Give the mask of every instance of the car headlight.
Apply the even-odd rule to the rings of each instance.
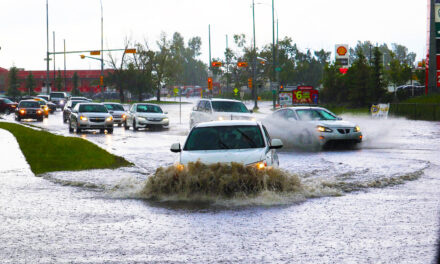
[[[355,132],[360,132],[361,130],[359,126],[355,126],[354,131]]]
[[[257,162],[247,165],[250,166],[257,168],[258,170],[262,170],[266,168],[267,166],[267,165],[266,161],[261,161]]]
[[[64,104],[64,100],[60,100],[60,104]]]
[[[26,110],[22,109],[18,112],[23,115],[26,113]]]
[[[44,110],[48,111],[46,110],[48,110],[48,106],[44,106]]]
[[[40,110],[35,111],[38,113],[36,114],[42,114],[42,111]]]
[[[253,121],[256,121],[256,118],[253,117],[249,120]]]
[[[218,121],[222,121],[226,119],[225,118],[221,116],[220,115],[217,119]]]
[[[168,122],[170,120],[167,118],[163,118],[163,121]]]
[[[321,126],[320,125],[316,127],[318,132],[333,132],[333,130],[327,127],[323,126]]]
[[[86,116],[80,116],[80,120],[85,121],[89,120],[88,119]]]
[[[145,123],[146,119],[143,117],[138,117],[136,118],[140,121],[144,121]]]
[[[111,116],[107,117],[106,120],[107,122],[111,122],[113,119],[113,117]]]
[[[122,114],[122,119],[126,119],[126,115],[124,114]]]

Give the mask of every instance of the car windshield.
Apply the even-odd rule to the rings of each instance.
[[[163,113],[162,109],[158,106],[154,105],[137,105],[137,112],[155,113]]]
[[[322,109],[299,109],[301,110],[296,110],[297,114],[298,115],[300,120],[305,120],[303,121],[312,120],[336,120],[338,119],[336,116],[329,112]]]
[[[85,113],[88,112],[105,113],[109,112],[108,111],[107,108],[103,105],[98,105],[84,104],[79,106],[79,112]]]
[[[249,111],[245,105],[241,102],[225,101],[211,101],[214,111],[219,112],[234,112],[245,113],[249,113]]]
[[[5,98],[1,100],[5,101],[3,102],[6,103],[14,103],[12,101],[6,98]]]
[[[51,93],[50,96],[52,98],[64,98],[65,97],[63,93]]]
[[[19,104],[19,108],[40,108],[40,106],[38,102],[36,101],[31,102],[29,101],[23,101],[25,102],[20,102]]]
[[[49,97],[47,96],[38,96],[38,97],[48,101],[49,99]]]
[[[40,101],[36,101],[38,102],[40,106],[46,105],[46,102],[44,101],[38,100]]]
[[[118,104],[105,104],[105,106],[108,110],[119,111],[125,111],[122,105]]]
[[[258,125],[253,126],[227,126],[205,127],[194,128],[188,137],[184,150],[190,151],[199,150],[213,150],[236,149],[242,149],[263,148],[265,145],[261,131]]]

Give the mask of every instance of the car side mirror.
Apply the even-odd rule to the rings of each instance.
[[[253,113],[253,110],[249,110],[250,113]]]
[[[270,149],[279,149],[283,147],[283,142],[279,139],[273,139],[272,138],[271,143]]]
[[[195,105],[192,109],[193,111],[197,111],[197,107]]]
[[[165,110],[164,114],[168,114],[167,110],[166,112]]]
[[[171,146],[170,150],[175,153],[181,152],[181,150],[180,143],[173,143]]]
[[[342,118],[341,117],[337,117],[337,120],[342,120]]]

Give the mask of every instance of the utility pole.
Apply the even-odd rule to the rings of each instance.
[[[274,13],[274,0],[272,0],[272,24],[273,36],[272,50],[273,56],[272,71],[272,75],[271,90],[275,91],[274,90],[273,83],[275,80],[275,76],[276,72],[275,69],[277,65],[276,66],[275,43],[275,32]],[[276,94],[275,92],[271,92],[273,93],[273,109],[275,109],[276,105]]]
[[[66,43],[64,38],[63,42],[64,40],[64,90],[67,91],[67,86],[66,71]]]
[[[226,35],[226,79],[227,85],[226,89],[228,93],[230,91],[229,86],[229,66],[228,49],[228,35]]]
[[[277,17],[277,23],[276,21],[277,26],[277,30],[276,45],[276,58],[277,64],[278,66],[279,55],[278,40],[279,40],[278,19]],[[280,90],[279,75],[279,71],[276,71],[276,78],[277,86],[276,99],[279,105],[279,94]]]
[[[55,86],[56,75],[56,71],[55,56],[57,55],[53,54],[53,85]],[[55,52],[55,31],[53,31],[53,52]]]
[[[212,71],[212,67],[211,62],[212,64],[211,55],[211,36],[210,23],[208,26],[209,43],[209,66],[208,77],[211,77]],[[213,97],[213,87],[210,92],[211,92],[211,97]]]
[[[253,24],[253,51],[254,55],[253,58],[252,77],[252,91],[254,99],[254,110],[257,110],[258,108],[258,102],[257,104],[258,98],[257,92],[256,77],[256,56],[257,58],[256,49],[256,45],[255,26],[255,14],[254,9],[255,11],[255,5],[254,0],[252,0],[252,4]]]
[[[46,74],[46,85],[47,93],[50,94],[49,81],[49,25],[48,8],[48,0],[46,0],[46,18],[47,40],[47,46],[46,63],[47,67]]]
[[[425,89],[425,92],[431,93],[437,90],[437,82],[438,82],[437,78],[436,47],[436,40],[435,17],[435,5],[436,1],[434,0],[430,0],[430,24],[429,47],[429,53],[428,76],[428,87],[427,92]]]
[[[103,51],[103,11],[102,0],[100,0],[101,10],[101,68],[100,85],[101,91],[103,91],[103,72],[104,68]]]

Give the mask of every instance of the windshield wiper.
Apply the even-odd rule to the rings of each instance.
[[[244,138],[248,140],[248,141],[251,145],[251,147],[256,148],[257,146],[256,144],[251,138],[238,128],[234,128],[242,135],[243,135]]]

